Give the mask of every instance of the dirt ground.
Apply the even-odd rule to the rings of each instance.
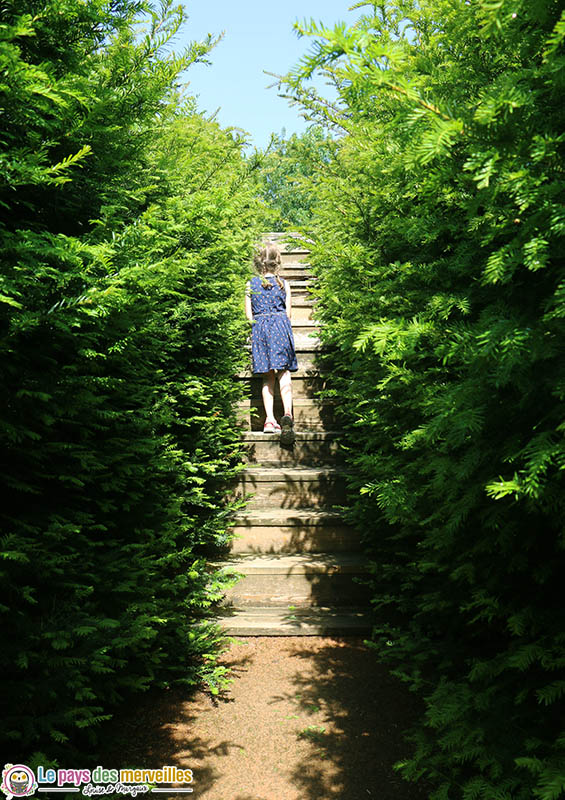
[[[417,703],[402,684],[388,674],[360,639],[316,637],[237,638],[221,661],[232,668],[234,681],[224,698],[217,699],[201,691],[187,700],[187,691],[174,690],[149,693],[113,721],[112,749],[104,759],[117,767],[132,765],[158,768],[166,764],[194,770],[193,794],[187,795],[201,800],[322,800],[343,797],[359,800],[424,800],[428,793],[422,788],[406,782],[393,770],[393,764],[410,753],[410,745],[403,741],[403,732],[415,718]]]

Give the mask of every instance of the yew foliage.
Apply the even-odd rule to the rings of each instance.
[[[552,0],[421,0],[367,5],[367,13],[356,27],[309,25],[301,30],[315,40],[308,55],[285,80],[289,90],[308,114],[338,135],[337,154],[317,185],[318,201],[310,228],[316,241],[312,258],[318,277],[319,313],[326,343],[332,346],[332,392],[340,398],[348,453],[351,518],[360,526],[373,566],[376,652],[425,698],[426,714],[414,737],[414,753],[400,768],[408,779],[428,778],[434,786],[433,799],[554,800],[565,792],[565,614],[562,593],[564,554],[565,383],[564,148],[565,19],[561,4]],[[305,82],[314,71],[323,71],[339,90],[335,104],[323,100]]]
[[[255,229],[255,204],[241,153],[242,141],[200,117],[179,91],[179,73],[209,52],[212,40],[194,44],[178,56],[171,53],[171,42],[185,16],[165,3],[158,9],[133,1],[2,2],[1,40],[3,111],[0,121],[0,246],[1,475],[5,491],[1,510],[1,575],[3,738],[15,764],[38,747],[48,758],[95,739],[98,726],[128,694],[151,686],[206,681],[214,692],[225,677],[213,661],[220,637],[204,612],[222,592],[205,556],[228,539],[225,484],[238,466],[238,445],[232,413],[238,390],[231,376],[240,368],[245,330],[240,306]]]

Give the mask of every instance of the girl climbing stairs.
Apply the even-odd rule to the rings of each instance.
[[[220,620],[228,633],[234,635],[337,635],[366,633],[370,630],[367,589],[356,580],[366,576],[366,562],[360,550],[358,535],[344,522],[336,506],[345,501],[344,469],[339,448],[340,432],[335,430],[333,401],[317,396],[326,383],[317,361],[323,346],[315,335],[319,329],[313,318],[314,303],[308,291],[312,281],[306,250],[282,242],[289,235],[265,234],[270,241],[278,239],[282,252],[281,276],[289,281],[292,293],[292,326],[299,369],[292,373],[293,407],[296,437],[293,447],[282,446],[279,433],[263,433],[264,413],[261,397],[261,377],[247,370],[236,377],[248,387],[247,398],[240,405],[242,432],[247,464],[240,476],[236,494],[242,497],[252,495],[246,507],[237,514],[230,557],[218,566],[244,576],[227,592]],[[283,410],[278,390],[275,399],[275,417],[280,418]]]

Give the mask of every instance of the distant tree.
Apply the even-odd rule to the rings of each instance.
[[[282,231],[300,228],[308,225],[316,199],[317,178],[330,161],[334,143],[321,126],[312,126],[304,134],[293,134],[286,139],[284,129],[281,135],[273,134],[269,146],[263,151],[256,151],[250,159],[250,165],[254,170],[261,199],[266,203],[264,227],[274,231]]]

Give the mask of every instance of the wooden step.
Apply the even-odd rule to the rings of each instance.
[[[233,532],[235,537],[230,548],[233,554],[250,553],[256,554],[281,553],[293,554],[311,552],[315,553],[356,552],[360,549],[360,536],[344,522],[340,513],[331,510],[311,508],[298,509],[260,508],[255,510],[246,510],[235,514]]]
[[[356,636],[369,635],[372,628],[372,618],[368,608],[350,607],[331,608],[325,607],[301,608],[251,607],[240,609],[222,609],[216,619],[227,635],[244,637],[257,636]]]
[[[281,264],[283,267],[289,264],[304,262],[307,262],[310,252],[306,250],[300,249],[292,249],[294,250],[281,251]]]
[[[295,280],[306,281],[312,276],[311,267],[307,262],[288,262],[281,266],[279,273],[281,277],[289,280]]]
[[[309,279],[298,280],[300,279],[293,279],[289,280],[290,287],[293,298],[295,293],[302,295],[307,295],[309,289],[318,278],[312,277],[307,278]]]
[[[292,292],[292,304],[293,308],[302,304],[309,301],[310,302],[316,303],[317,299],[314,294],[310,290],[310,288],[301,288],[303,289],[296,290]]]
[[[367,598],[367,588],[353,579],[368,578],[366,560],[363,555],[346,553],[332,554],[320,554],[268,555],[237,555],[215,565],[219,570],[242,575],[239,581],[227,590],[224,603],[235,607],[252,606],[283,606],[287,605],[306,606],[326,606],[357,605]]]
[[[291,446],[281,445],[281,433],[264,433],[260,431],[247,431],[242,433],[247,463],[266,466],[277,466],[326,465],[343,460],[342,452],[339,446],[342,434],[335,432],[295,431],[295,443]]]
[[[296,431],[335,430],[335,411],[336,401],[293,396],[293,413]],[[242,429],[262,432],[265,421],[265,415],[263,403],[261,396],[256,396],[242,401],[238,405],[238,415]],[[275,394],[274,409],[275,416],[279,421],[283,413],[283,406],[278,389]],[[295,383],[293,383],[293,395],[295,395]]]
[[[295,334],[293,330],[293,333],[297,358],[300,352],[304,355],[308,353],[312,354],[323,351],[327,351],[327,347],[324,346],[316,332],[311,326],[306,330],[298,330]]]
[[[309,344],[311,340],[314,343],[319,343],[320,341],[319,335],[320,327],[318,323],[312,320],[305,320],[301,321],[292,321],[292,328],[296,347],[300,347],[300,342],[303,341]]]
[[[346,494],[344,471],[334,467],[258,467],[246,467],[239,474],[237,482],[232,490],[235,497],[248,499],[248,508],[257,509],[265,506],[283,508],[327,507],[345,502]]]
[[[305,300],[298,303],[293,300],[291,314],[292,326],[303,321],[313,321],[313,314],[314,308],[312,300]]]

